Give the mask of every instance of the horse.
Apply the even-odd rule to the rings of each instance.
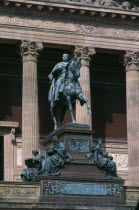
[[[57,121],[56,119],[58,107],[62,108],[61,109],[61,112],[60,121],[62,124],[67,108],[70,112],[72,123],[76,123],[75,119],[73,115],[73,105],[77,99],[78,100],[80,101],[80,105],[82,106],[85,104],[86,104],[88,113],[88,115],[91,115],[91,108],[86,97],[83,96],[82,89],[78,80],[80,76],[80,70],[81,66],[80,59],[78,58],[73,58],[69,63],[66,74],[65,79],[63,92],[59,93],[59,99],[52,107],[50,102],[50,108],[53,120],[55,131],[57,128]]]

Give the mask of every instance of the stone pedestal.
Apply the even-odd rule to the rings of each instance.
[[[138,186],[139,180],[139,139],[139,90],[139,52],[127,52],[125,56],[126,72],[126,84],[127,104],[127,128],[128,148],[129,168],[129,181],[128,185],[133,186]]]
[[[70,123],[67,124],[52,132],[48,135],[46,140],[45,140],[40,144],[43,144],[44,148],[46,149],[50,146],[52,137],[56,135],[58,136],[59,140],[64,142],[66,149],[67,152],[72,155],[73,159],[73,162],[87,162],[86,155],[90,150],[92,142],[92,136],[93,132],[88,125],[80,124],[74,123],[76,124]]]
[[[80,76],[79,80],[82,90],[84,98],[85,96],[88,100],[88,104],[89,103],[91,107],[91,97],[90,80],[90,71],[89,67],[90,57],[95,54],[95,50],[90,50],[86,47],[82,48],[84,49],[76,48],[75,52],[75,56],[81,58],[81,66],[82,64],[80,71]],[[90,126],[91,129],[92,127],[92,117],[91,115],[87,115],[87,109],[86,105],[82,106],[81,106],[79,101],[77,101],[76,104],[76,122],[79,123],[86,124]]]
[[[73,158],[71,162],[67,164],[66,163],[62,169],[61,167],[61,172],[60,176],[41,176],[37,179],[41,184],[41,191],[40,202],[56,203],[58,206],[61,203],[66,203],[66,209],[68,205],[80,204],[85,206],[89,205],[102,204],[120,204],[125,205],[125,194],[123,186],[125,180],[118,180],[106,178],[103,170],[97,167],[96,164],[89,163],[87,159],[86,154],[90,152],[92,141],[92,133],[93,133],[88,125],[80,124],[66,124],[66,125],[54,131],[48,135],[46,140],[42,141],[42,144],[46,150],[52,143],[51,140],[53,136],[57,135],[59,140],[63,141],[66,150]]]
[[[63,177],[67,176],[68,177],[76,177],[81,178],[86,177],[90,178],[92,177],[92,173],[102,178],[104,177],[104,172],[100,170],[99,171],[95,165],[94,168],[96,169],[92,170],[92,165],[89,164],[87,158],[86,159],[86,154],[90,152],[91,147],[92,143],[92,136],[93,132],[88,125],[69,123],[65,125],[54,131],[48,135],[46,140],[45,140],[41,143],[45,149],[45,150],[52,144],[51,140],[53,136],[57,135],[60,141],[64,143],[66,150],[72,157],[73,159],[71,163],[63,168],[65,169],[61,171],[61,176]]]
[[[23,63],[23,79],[22,100],[22,128],[23,148],[23,163],[25,159],[32,156],[32,150],[37,149],[38,149],[39,139],[39,127],[38,98],[38,94],[37,73],[37,59],[39,54],[37,53],[43,48],[42,44],[40,44],[33,42],[23,41],[20,48],[21,48],[21,52]]]

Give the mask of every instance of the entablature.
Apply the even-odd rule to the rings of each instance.
[[[65,0],[59,2],[58,0],[52,0],[54,1],[46,0],[37,0],[39,1],[33,0],[34,1],[28,0],[9,0],[7,1],[1,1],[0,4],[0,11],[9,12],[14,12],[15,14],[15,9],[17,14],[22,14],[22,15],[26,14],[38,16],[45,16],[60,17],[64,18],[65,17],[69,19],[75,19],[86,20],[94,18],[100,21],[105,22],[110,22],[114,20],[119,22],[120,20],[120,24],[129,24],[134,25],[138,24],[139,18],[139,8],[136,6],[128,8],[123,8],[123,6],[112,7],[114,6],[111,6],[116,4],[107,4],[107,7],[105,4],[99,5],[101,4],[93,4],[97,1],[74,0]],[[104,3],[107,0],[103,0]],[[98,2],[102,2],[102,0],[101,1]]]

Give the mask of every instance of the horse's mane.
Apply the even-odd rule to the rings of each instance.
[[[70,65],[73,61],[75,61],[79,60],[76,58],[74,58],[70,60],[67,66],[68,69]]]
[[[67,66],[67,69],[65,77],[66,79],[68,76],[69,71],[71,71],[71,68],[69,68],[72,62],[73,64],[73,62],[78,65],[78,63],[80,63],[79,59],[78,58],[74,58],[70,60]],[[74,64],[73,65],[74,67]]]

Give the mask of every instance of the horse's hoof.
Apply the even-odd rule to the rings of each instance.
[[[88,115],[92,115],[92,113],[90,109],[88,112]]]
[[[73,122],[72,120],[72,123],[76,123],[75,119]]]
[[[57,130],[57,126],[56,127],[55,125],[54,130]]]

